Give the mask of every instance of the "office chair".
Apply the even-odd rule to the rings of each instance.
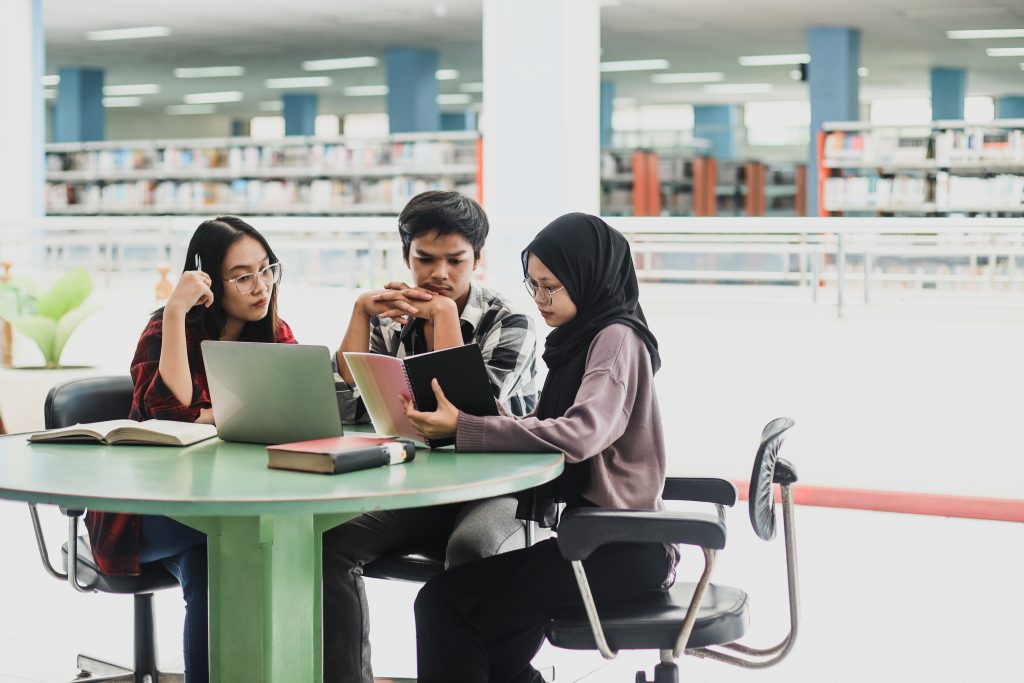
[[[766,541],[774,538],[776,517],[773,484],[780,484],[788,582],[790,632],[779,644],[762,650],[737,643],[748,627],[748,597],[741,589],[709,583],[716,555],[726,544],[724,506],[735,504],[736,490],[730,482],[718,479],[668,478],[663,499],[715,503],[719,516],[694,513],[579,508],[565,513],[559,527],[558,544],[563,556],[571,561],[585,607],[558,612],[549,622],[545,634],[554,646],[570,649],[598,649],[606,659],[614,658],[618,649],[659,649],[661,662],[655,667],[653,683],[678,683],[676,660],[681,654],[713,659],[746,668],[764,668],[780,662],[793,648],[798,629],[798,594],[792,486],[798,479],[792,464],[777,457],[786,432],[795,423],[790,418],[777,418],[764,428],[754,462],[749,491],[749,517],[756,535]],[[703,573],[697,584],[679,582],[668,589],[653,592],[636,600],[594,603],[581,562],[603,544],[630,541],[685,544],[700,547],[706,560]],[[636,674],[636,683],[647,683],[645,671]]]
[[[130,594],[134,595],[134,669],[128,668],[79,654],[77,662],[80,672],[75,681],[131,683],[161,683],[166,681],[183,682],[183,675],[162,673],[157,670],[155,636],[152,602],[152,591],[178,586],[178,581],[159,563],[143,564],[139,576],[105,575],[95,563],[86,533],[79,536],[78,521],[85,511],[60,507],[61,512],[67,516],[69,524],[68,541],[62,548],[62,572],[56,570],[50,562],[36,506],[30,502],[29,506],[41,559],[47,572],[55,578],[69,582],[76,591]],[[80,423],[127,418],[132,404],[133,384],[129,376],[102,376],[76,379],[60,383],[51,388],[45,401],[44,422],[47,429],[58,428]]]

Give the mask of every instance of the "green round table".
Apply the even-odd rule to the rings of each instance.
[[[0,498],[108,511],[168,515],[208,534],[211,679],[215,681],[282,682],[321,680],[321,533],[366,511],[428,506],[503,495],[545,483],[562,472],[563,455],[554,453],[461,453],[420,449],[411,463],[331,476],[269,469],[264,446],[211,440],[185,448],[150,446],[27,443],[24,435],[0,436]],[[369,430],[347,427],[349,433]]]

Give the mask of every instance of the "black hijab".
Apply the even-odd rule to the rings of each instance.
[[[535,414],[541,419],[562,417],[574,403],[585,371],[588,350],[595,337],[607,326],[618,323],[632,327],[645,343],[655,372],[661,367],[657,341],[649,328],[639,303],[639,289],[628,242],[623,235],[596,216],[570,212],[547,225],[522,252],[523,274],[527,276],[528,255],[533,254],[554,274],[577,307],[577,314],[570,322],[553,330],[547,337],[543,358],[549,370]],[[532,501],[521,500],[518,516],[536,520],[547,527],[554,523],[551,501],[555,499],[571,503],[582,494],[589,480],[590,463],[566,464],[564,474],[550,484],[533,490]]]

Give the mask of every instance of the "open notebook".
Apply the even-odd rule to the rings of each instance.
[[[27,440],[31,442],[94,442],[110,444],[145,444],[179,446],[186,446],[217,436],[217,431],[214,425],[154,419],[139,422],[128,419],[120,419],[100,422],[80,424],[33,434]]]
[[[437,405],[430,381],[436,377],[447,399],[463,412],[480,416],[499,415],[479,346],[474,343],[402,358],[370,353],[345,352],[344,356],[377,433],[401,436],[416,441],[424,441],[407,418],[399,396],[411,398],[418,411],[434,411]],[[426,440],[431,448],[452,444],[454,439]]]

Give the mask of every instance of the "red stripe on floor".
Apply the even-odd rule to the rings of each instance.
[[[799,505],[950,517],[1017,522],[1024,522],[1024,500],[1005,499],[891,491],[883,491],[804,485],[799,483],[793,486],[794,502]],[[735,481],[741,499],[747,500],[748,482]]]

